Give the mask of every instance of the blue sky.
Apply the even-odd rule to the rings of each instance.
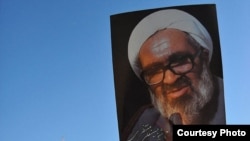
[[[116,112],[111,49],[110,20],[110,15],[137,10],[182,5],[212,3],[216,3],[219,25],[219,31],[221,44],[222,54],[227,122],[229,124],[250,124],[250,114],[248,110],[250,98],[248,87],[250,78],[249,45],[250,27],[250,3],[246,0],[237,1],[233,0],[229,1],[225,0],[177,0],[149,0],[145,1],[125,0],[107,0],[105,1],[97,0],[0,0],[0,141],[12,141],[16,140],[25,141],[61,141],[63,137],[65,141],[118,141],[118,126]]]

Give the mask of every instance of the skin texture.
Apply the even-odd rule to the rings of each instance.
[[[207,122],[203,121],[201,111],[204,106],[210,101],[213,94],[213,89],[212,76],[208,66],[209,66],[208,59],[208,50],[202,50],[200,54],[194,59],[194,65],[193,69],[189,72],[183,75],[177,75],[170,71],[169,69],[165,71],[165,76],[161,83],[153,85],[149,85],[149,90],[151,94],[152,101],[154,105],[160,112],[165,118],[169,118],[172,114],[177,113],[181,115],[182,120],[183,124],[198,124]],[[155,66],[165,66],[169,64],[169,60],[173,60],[174,57],[187,54],[192,56],[196,54],[201,47],[198,47],[191,44],[186,33],[183,32],[176,29],[165,29],[157,32],[145,41],[142,46],[139,53],[139,60],[143,71],[151,68]]]

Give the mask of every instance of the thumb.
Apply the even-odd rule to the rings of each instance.
[[[184,123],[182,123],[182,118],[180,114],[181,113],[173,113],[169,118],[169,119],[172,123],[172,124],[176,125],[180,125]]]

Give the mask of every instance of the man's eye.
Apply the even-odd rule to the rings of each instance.
[[[190,57],[184,56],[186,57],[181,57],[177,60],[171,63],[171,67],[174,67],[183,65],[191,63],[191,61]]]
[[[145,73],[144,78],[147,82],[153,83],[161,81],[163,74],[163,73],[162,69],[158,69],[156,70],[147,71],[149,72]]]
[[[154,69],[146,71],[146,73],[145,74],[149,76],[151,76],[157,74],[161,72],[161,69],[157,68],[159,69]]]
[[[188,72],[189,71],[192,69],[192,63],[191,59],[187,57],[188,58],[184,58],[180,60],[179,61],[172,64],[171,63],[171,67],[175,72],[175,73],[179,74]]]

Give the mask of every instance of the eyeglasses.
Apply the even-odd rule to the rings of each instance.
[[[169,62],[170,63],[165,66],[157,67],[152,67],[151,69],[143,71],[141,74],[141,76],[148,85],[154,85],[162,82],[165,77],[165,71],[169,69],[170,71],[176,75],[183,75],[189,72],[193,69],[194,65],[194,59],[198,56],[200,55],[202,48],[201,48],[193,55],[189,54],[185,55],[181,55],[176,58],[178,59],[175,59]]]

